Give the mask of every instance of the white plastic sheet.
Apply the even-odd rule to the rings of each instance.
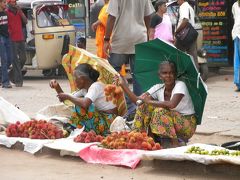
[[[0,124],[5,125],[6,125],[10,123],[16,123],[16,121],[18,121],[22,123],[30,120],[30,119],[26,114],[4,99],[5,98],[0,97]]]
[[[8,137],[4,135],[0,135],[0,144],[5,146],[9,148],[12,148],[10,147],[18,142],[22,143],[24,146],[24,151],[28,152],[32,154],[34,154],[43,148],[44,144],[50,143],[54,141],[55,140],[44,140],[32,139],[26,138],[12,137]]]
[[[154,151],[145,151],[145,152],[141,154],[141,159],[150,160],[154,159],[165,160],[169,160],[182,161],[186,160],[193,161],[203,164],[207,165],[209,164],[228,163],[239,165],[240,165],[240,157],[232,156],[220,155],[216,156],[206,155],[193,154],[185,153],[189,148],[193,146],[197,146],[208,151],[226,149],[221,147],[203,144],[192,144],[194,145],[190,145],[176,148],[166,149]],[[232,153],[233,151],[228,150]]]
[[[225,149],[225,148],[203,144],[195,144],[176,148],[159,150],[155,151],[145,151],[141,150],[137,155],[135,150],[130,149],[126,151],[130,153],[132,152],[135,153],[137,159],[147,160],[151,160],[155,159],[164,160],[183,161],[187,160],[196,162],[207,165],[211,164],[228,163],[238,165],[240,165],[240,157],[236,156],[232,156],[220,155],[216,156],[206,155],[192,154],[184,153],[193,146],[197,146],[208,151]],[[91,147],[95,150],[98,149],[102,149],[95,146],[91,146],[99,144],[98,142],[92,143],[74,143],[73,138],[77,136],[83,129],[78,130],[74,133],[68,138],[59,139],[55,140],[38,140],[26,138],[7,137],[4,135],[0,135],[0,145],[3,145],[9,148],[17,142],[23,143],[24,147],[24,151],[28,152],[32,154],[36,153],[44,147],[47,147],[53,149],[60,150],[60,155],[66,155],[77,156],[79,152],[87,149],[85,148]],[[113,150],[119,153],[127,150]],[[114,152],[108,149],[104,149],[101,151],[105,152],[109,151]],[[98,157],[98,154],[93,155]],[[232,153],[233,151],[228,150]]]
[[[72,140],[74,139],[57,139],[59,140],[55,140],[53,143],[45,144],[44,146],[52,149],[64,151],[65,152],[61,154],[64,155],[73,155],[75,153],[76,156],[78,152],[83,149],[94,144],[98,144],[97,142],[91,143],[76,143]]]

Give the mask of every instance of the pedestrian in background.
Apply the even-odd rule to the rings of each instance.
[[[92,5],[91,3],[90,10],[90,24],[92,24],[96,21],[97,21],[100,10],[101,10],[105,3],[104,4],[104,0],[99,0],[95,1]],[[93,29],[90,29],[89,33],[91,37],[95,37],[95,33],[91,30]]]
[[[6,5],[6,0],[0,0],[0,50],[1,68],[2,73],[1,78],[2,88],[12,88],[12,87],[9,80],[8,73],[8,69],[11,64],[11,42],[9,37],[8,28],[8,19],[6,11],[5,13]]]
[[[156,13],[151,19],[149,34],[149,40],[152,40],[158,38],[172,44],[173,43],[173,39],[172,24],[169,16],[167,13],[167,11],[166,0],[160,0],[156,2],[155,7]]]
[[[7,3],[7,11],[9,23],[9,30],[10,38],[12,42],[13,57],[12,61],[13,69],[13,83],[14,81],[16,87],[22,87],[23,83],[22,69],[24,65],[26,60],[26,56],[25,41],[23,30],[23,25],[27,25],[27,19],[23,12],[20,8],[21,7],[17,6],[16,0],[8,0]]]
[[[235,2],[232,7],[232,12],[234,20],[234,25],[232,31],[232,37],[234,41],[234,83],[235,83],[237,87],[237,91],[240,91],[240,0],[239,0]]]
[[[188,22],[194,27],[195,25],[195,14],[193,9],[190,5],[186,0],[179,0],[176,2],[180,5],[179,10],[179,16],[177,26],[177,28],[175,32],[175,35],[186,27]],[[189,44],[181,44],[176,38],[175,46],[180,50],[189,54],[193,57],[196,67],[199,69],[197,53],[197,38],[193,43]]]
[[[109,15],[108,19],[104,41],[104,48],[106,53],[110,53],[109,63],[119,72],[123,64],[127,64],[129,63],[133,78],[133,90],[136,95],[141,95],[142,91],[140,86],[136,80],[133,72],[134,72],[135,49],[135,45],[139,43],[146,42],[148,39],[148,31],[150,22],[150,18],[154,10],[154,9],[150,0],[110,0],[109,5],[107,11]],[[111,42],[109,41],[111,37]]]
[[[107,10],[108,6],[108,4],[109,0],[105,0],[105,4],[100,11],[98,16],[98,20],[91,25],[93,31],[96,32],[96,37],[97,55],[98,57],[105,58],[107,57],[105,53],[104,52],[104,38],[106,27],[108,16]]]

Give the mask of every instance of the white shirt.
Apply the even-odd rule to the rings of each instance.
[[[234,25],[232,31],[232,36],[233,40],[237,37],[239,37],[240,39],[240,8],[238,4],[238,1],[234,3],[232,7],[232,12],[234,20]]]
[[[195,22],[194,17],[195,19],[195,14],[193,9],[189,4],[188,2],[184,2],[179,8],[179,17],[178,26],[177,24],[178,28],[181,24],[184,18],[189,20],[189,24],[190,22],[193,27],[195,26]]]
[[[82,90],[75,91],[71,94],[75,97],[79,97],[77,98],[82,97],[83,97],[87,94],[87,90],[85,89],[80,89]]]
[[[194,108],[191,97],[189,94],[187,87],[185,83],[181,81],[177,81],[176,80],[175,85],[172,91],[171,98],[169,99],[172,99],[175,94],[181,94],[185,95],[183,97],[177,106],[173,109],[172,110],[176,111],[183,115],[191,115],[195,113]],[[153,98],[154,99],[160,101],[165,101],[164,96],[165,87],[164,84],[159,84],[155,85],[147,91]]]
[[[110,110],[115,108],[116,107],[112,102],[108,102],[106,101],[106,97],[104,91],[104,84],[100,82],[94,82],[89,88],[87,94],[86,93],[85,98],[89,98],[92,102],[97,110],[102,111]]]
[[[139,43],[146,42],[147,40],[147,29],[144,21],[144,17],[150,15],[155,11],[150,0],[110,0],[108,6],[107,13],[115,17],[116,18],[112,33],[111,46],[111,52],[119,54],[135,54],[135,45]]]

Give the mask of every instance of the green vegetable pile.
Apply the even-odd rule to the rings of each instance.
[[[220,155],[233,156],[240,156],[240,151],[233,151],[231,152],[225,149],[220,150],[216,150],[208,151],[197,146],[192,146],[191,148],[187,149],[188,150],[184,153],[194,154],[207,155],[216,156]]]

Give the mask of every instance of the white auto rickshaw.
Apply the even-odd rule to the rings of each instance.
[[[63,3],[61,0],[20,0],[16,3],[22,8],[28,19],[25,32],[26,36],[26,50],[27,58],[24,69],[38,69],[43,70],[43,74],[47,76],[49,75],[53,75],[53,72],[61,63],[62,56],[67,53],[68,45],[70,44],[74,45],[75,41],[75,28],[70,22],[68,18],[68,5]]]

